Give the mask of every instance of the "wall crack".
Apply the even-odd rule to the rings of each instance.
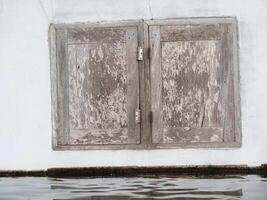
[[[151,0],[148,0],[148,3],[149,11],[151,19],[154,19],[151,6]]]

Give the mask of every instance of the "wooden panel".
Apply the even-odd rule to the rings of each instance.
[[[188,25],[184,25],[162,26],[161,29],[161,41],[177,41],[183,40],[181,41],[188,40],[217,40],[221,38],[223,28],[221,24],[190,24]]]
[[[209,143],[218,142],[222,142],[223,138],[223,135],[222,128],[218,127],[204,127],[206,126],[200,127],[195,127],[191,126],[191,127],[171,127],[164,128],[163,133],[163,139],[162,143],[195,143],[204,142]]]
[[[235,136],[234,140],[239,146],[240,147],[242,143],[242,136],[241,113],[240,95],[240,91],[239,89],[240,85],[240,81],[239,62],[239,54],[238,35],[238,24],[236,18],[235,18],[232,24],[232,47],[233,55],[232,53],[233,63],[232,61],[233,69],[233,74],[234,98],[234,111],[235,121],[234,119],[235,125]]]
[[[68,44],[69,76],[69,100],[70,130],[70,144],[111,144],[138,143],[140,140],[140,126],[135,124],[134,117],[134,110],[139,107],[138,90],[138,67],[136,59],[137,39],[137,28],[129,28],[125,33],[123,38],[127,38],[126,43],[119,40],[112,40],[104,42],[96,42],[85,44]]]
[[[202,142],[220,142],[223,140],[221,95],[220,92],[220,77],[218,73],[219,65],[219,57],[217,57],[219,42],[215,40],[207,41],[190,41],[168,42],[163,42],[161,51],[162,55],[161,77],[162,83],[162,89],[160,102],[162,103],[162,110],[160,111],[162,123],[162,129],[160,126],[158,132],[159,136],[153,132],[153,138],[158,143]]]
[[[57,60],[56,41],[56,30],[54,26],[52,25],[50,25],[49,29],[50,35],[49,33],[50,57],[50,61],[51,65],[50,70],[51,93],[51,108],[52,136],[52,148],[55,149],[55,148],[58,144],[59,123],[58,109],[57,104],[58,106],[57,100],[58,102],[57,89],[57,82],[58,78],[57,73],[57,63],[56,65]]]
[[[233,54],[234,56],[233,47],[233,34],[229,34],[229,33],[233,33],[233,26],[227,25],[224,27],[223,36],[221,42],[221,64],[223,67],[221,71],[221,75],[224,82],[225,83],[222,88],[222,95],[223,101],[222,99],[224,110],[223,108],[224,122],[224,141],[227,142],[234,141],[235,139],[235,134],[233,134],[235,131],[235,115],[234,108],[235,110],[234,95],[235,91],[234,90],[234,82],[233,69],[234,71],[233,62]]]
[[[149,26],[150,40],[151,58],[150,62],[151,72],[151,110],[153,114],[152,135],[152,143],[158,143],[162,141],[163,140],[163,136],[162,131],[163,131],[162,122],[162,102],[161,100],[162,90],[161,71],[161,58],[160,31],[160,27],[158,26],[151,26],[150,28]]]
[[[136,60],[137,49],[137,45],[142,43],[143,34],[141,21],[124,21],[120,22],[80,23],[50,25],[51,71],[52,99],[53,139],[53,149],[58,150],[106,149],[139,148],[144,148],[144,144],[140,144],[141,139],[140,132],[140,123],[135,123],[135,110],[140,109],[139,100],[139,73],[142,74],[141,67],[143,63]]]
[[[61,150],[146,148],[225,147],[239,147],[241,143],[241,130],[239,84],[237,23],[235,18],[227,17],[223,18],[198,18],[163,20],[133,21],[65,24],[51,25],[50,30],[52,104],[53,144],[54,149]],[[136,62],[137,44],[144,47],[144,60]],[[137,108],[141,108],[141,124],[135,123],[135,112]]]
[[[62,29],[58,29],[57,31],[56,29],[56,55],[57,65],[56,63],[57,68],[56,72],[57,94],[57,107],[58,123],[57,130],[58,134],[57,143],[59,145],[64,145],[68,143],[69,134],[68,103],[68,77],[67,58],[67,48],[66,44],[67,38],[67,31]]]
[[[126,32],[126,28],[101,28],[95,27],[97,28],[69,28],[68,31],[68,43],[82,43],[101,42],[108,42],[112,40],[116,40],[122,42],[126,42],[125,37]]]
[[[124,51],[126,54],[127,77],[127,83],[126,81],[127,89],[127,99],[128,107],[127,105],[128,119],[128,142],[131,143],[140,143],[140,124],[135,122],[135,111],[140,109],[139,104],[139,74],[137,58],[137,49],[138,45],[137,38],[138,37],[137,32],[137,28],[135,27],[133,28],[128,28],[126,32],[126,51]]]
[[[170,42],[164,42],[162,45],[162,89],[163,115],[164,127],[184,127],[221,126],[222,124],[221,114],[220,87],[219,82],[220,77],[218,73],[219,65],[219,61],[216,54],[217,50],[218,42],[213,40],[208,41],[192,41]]]
[[[233,34],[236,27],[233,23],[217,23],[208,24],[204,22],[197,24],[186,24],[184,20],[181,25],[178,20],[177,25],[173,20],[170,26],[168,23],[158,25],[154,23],[149,27],[150,33],[151,63],[151,109],[153,113],[152,136],[152,142],[156,145],[164,148],[162,144],[194,144],[203,143],[207,144],[212,143],[229,142],[235,142],[236,129],[235,106],[235,98],[239,98],[234,94],[239,92],[234,90],[234,83],[238,84],[234,79],[234,69],[238,67],[236,60],[237,55],[233,48],[235,35]]]
[[[143,22],[142,31],[140,35],[141,41],[139,45],[144,47],[144,60],[141,65],[140,74],[140,94],[141,102],[140,100],[141,106],[141,115],[142,113],[141,120],[141,124],[142,144],[146,144],[147,148],[150,148],[152,142],[151,127],[151,101],[150,94],[151,96],[150,79],[150,58],[149,41],[148,26],[145,22],[144,24]]]
[[[85,44],[77,45],[69,45],[69,61],[70,65],[69,86],[70,90],[69,94],[70,102],[70,125],[71,129],[90,128],[111,128],[126,127],[127,121],[127,111],[126,104],[127,100],[126,87],[126,55],[125,51],[126,49],[125,44],[115,43],[104,43],[96,45]],[[118,59],[114,59],[113,55],[118,56]]]

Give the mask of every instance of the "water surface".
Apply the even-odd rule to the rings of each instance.
[[[253,175],[248,176],[208,177],[172,177],[150,178],[70,178],[66,179],[60,178],[48,178],[44,177],[38,178],[31,177],[13,178],[0,178],[0,200],[21,200],[36,199],[40,200],[47,199],[77,199],[100,200],[115,200],[138,199],[178,199],[176,200],[185,199],[196,200],[227,199],[231,200],[242,199],[256,200],[267,199],[267,177],[264,177]]]

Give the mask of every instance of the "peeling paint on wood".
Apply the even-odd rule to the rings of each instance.
[[[104,29],[103,31],[97,30],[93,35],[87,34],[88,38],[75,32],[79,37],[84,42],[89,42],[95,39],[97,43],[69,45],[69,69],[70,73],[69,78],[69,99],[71,138],[76,140],[71,140],[71,143],[104,144],[127,143],[128,139],[127,129],[130,125],[128,123],[128,104],[132,101],[127,96],[132,93],[127,91],[127,85],[132,78],[130,71],[126,69],[132,65],[127,66],[127,43],[121,42],[133,37],[137,37],[136,33],[125,40],[127,32],[114,29],[113,31]],[[84,133],[81,138],[77,138],[77,131],[80,129],[85,129]],[[107,42],[97,42],[101,39],[106,38]],[[113,40],[113,36],[117,39],[123,38],[120,40]],[[132,47],[129,51],[133,51]],[[129,74],[130,78],[126,76]]]
[[[69,66],[70,70],[69,81],[70,115],[70,125],[71,129],[84,129],[88,128],[97,129],[120,128],[127,128],[127,92],[126,81],[127,77],[126,72],[126,49],[125,44],[115,43],[104,43],[92,45],[88,44],[78,45],[69,45]]]
[[[187,25],[165,26],[161,26],[161,41],[177,41],[196,40],[217,40],[221,38],[222,33],[223,25],[219,24],[189,24]]]
[[[68,43],[82,43],[101,42],[109,42],[112,40],[116,40],[120,42],[126,42],[125,33],[126,35],[126,28],[105,28],[101,27],[103,28],[72,28],[68,29]]]
[[[72,133],[70,137],[70,144],[75,144],[73,145],[81,144],[79,145],[98,144],[125,144],[129,143],[128,138],[127,129],[123,128],[119,128],[121,129],[88,129],[72,130]]]
[[[71,27],[59,28],[58,34],[56,38],[64,38],[64,40],[58,40],[57,43],[60,48],[56,49],[58,55],[64,55],[64,57],[60,57],[60,65],[55,65],[61,67],[57,73],[61,79],[53,79],[61,85],[55,91],[60,98],[57,99],[58,105],[57,110],[60,114],[59,118],[64,121],[56,131],[57,136],[55,145],[75,146],[94,145],[104,144],[107,145],[140,144],[140,124],[135,124],[133,110],[139,108],[139,100],[138,63],[136,59],[136,49],[138,45],[137,34],[137,26],[112,27],[109,23],[109,27],[89,27],[79,28]]]
[[[69,131],[68,100],[68,77],[67,58],[67,49],[66,51],[67,43],[66,45],[67,39],[67,31],[65,30],[60,29],[56,31],[56,68],[55,73],[57,74],[52,76],[54,77],[56,76],[56,80],[57,85],[56,87],[57,103],[56,107],[58,108],[56,111],[58,116],[57,117],[57,132],[58,134],[57,143],[61,145],[64,145],[68,143]]]
[[[220,75],[218,72],[219,67],[218,46],[219,42],[215,40],[211,40],[207,41],[193,41],[163,42],[162,45],[162,91],[163,113],[163,127],[173,128],[178,127],[189,129],[196,127],[221,127],[222,125],[220,90]],[[222,128],[221,130],[214,133],[213,141],[222,141]],[[195,142],[194,138],[191,142]]]
[[[92,129],[100,130],[105,129],[127,128],[127,92],[126,81],[127,77],[126,73],[126,48],[125,43],[114,42],[114,43],[89,44],[69,45],[69,64],[70,69],[69,82],[70,129],[90,129],[92,133],[95,132]],[[99,143],[99,141],[93,141],[93,135],[89,143]],[[98,134],[105,133],[105,131],[97,131]],[[71,135],[76,134],[71,131]],[[112,143],[111,139],[108,143]]]
[[[163,139],[164,143],[191,143],[208,142],[206,143],[215,142],[222,142],[223,140],[223,129],[219,127],[185,127],[181,128],[173,127],[171,129],[167,128],[163,128],[163,135],[164,133]]]
[[[224,22],[208,24],[204,22],[197,24],[187,24],[178,20],[176,25],[173,19],[171,24],[159,22],[159,26],[155,22],[150,26],[151,56],[151,88],[153,120],[152,129],[152,141],[155,145],[160,146],[160,144],[185,144],[204,143],[235,142],[234,135],[237,134],[235,128],[235,115],[233,107],[235,91],[234,91],[232,70],[239,66],[233,63],[233,59],[236,54],[233,48],[236,44],[233,44],[233,39],[237,35],[233,35],[234,23]]]
[[[219,61],[216,54],[218,42],[213,40],[209,41],[198,41],[168,42],[164,42],[162,45],[162,62],[163,102],[163,119],[166,126],[173,127],[173,126],[184,127],[199,126],[197,127],[208,126],[214,126],[221,125],[221,110],[219,76],[217,72],[219,67]]]
[[[225,147],[240,147],[241,135],[241,128],[239,96],[239,78],[237,49],[237,23],[235,18],[229,17],[221,18],[201,18],[139,21],[94,23],[81,23],[52,25],[50,29],[52,102],[53,128],[53,145],[55,149],[60,150],[146,148]],[[138,45],[144,48],[144,60],[138,63],[136,59]],[[135,123],[135,109],[141,109],[141,124]],[[153,123],[150,122],[150,113],[153,113]]]

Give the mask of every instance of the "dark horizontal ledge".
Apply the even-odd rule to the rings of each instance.
[[[217,175],[248,175],[252,174],[259,175],[267,175],[267,164],[263,164],[263,165],[252,167],[245,165],[216,165],[186,166],[175,166],[153,167],[87,167],[75,168],[77,167],[69,168],[50,168],[46,170],[29,171],[19,170],[0,170],[0,177],[22,177],[26,176],[39,177],[74,177],[137,177],[150,177],[173,176],[205,176],[205,177]]]

